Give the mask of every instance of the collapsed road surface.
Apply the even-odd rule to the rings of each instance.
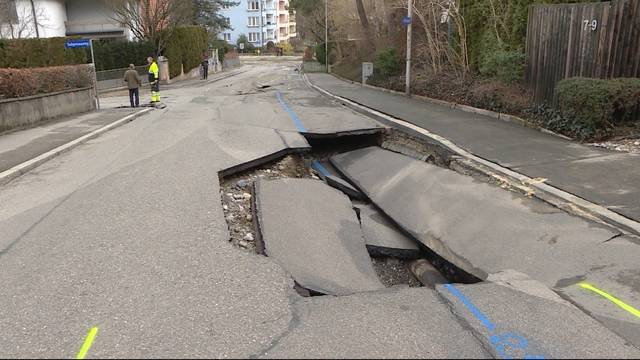
[[[365,358],[482,357],[640,357],[640,352],[622,335],[628,334],[589,315],[590,305],[600,309],[607,300],[572,302],[576,297],[567,292],[568,301],[551,290],[552,266],[542,277],[505,261],[483,271],[492,275],[479,284],[443,284],[433,288],[383,287],[373,276],[367,263],[367,224],[381,210],[393,216],[362,181],[359,189],[373,201],[365,211],[350,212],[347,196],[316,179],[294,180],[313,184],[294,189],[276,183],[257,186],[271,191],[255,193],[270,202],[261,202],[264,237],[267,257],[232,247],[220,192],[220,177],[239,172],[287,154],[311,151],[313,142],[329,137],[381,133],[383,126],[319,96],[304,84],[294,62],[267,61],[245,66],[246,71],[219,81],[188,84],[162,94],[167,107],[139,118],[50,161],[0,188],[0,355],[13,358],[75,357],[84,345],[87,357],[170,358],[199,357],[361,357]],[[306,264],[331,271],[332,247],[314,243],[329,253],[315,262],[278,257],[269,251],[292,250],[304,241],[351,241],[335,267],[343,272],[358,268],[361,273],[355,287],[351,272],[342,274],[342,283],[326,281],[318,271],[306,279]],[[311,286],[320,278],[322,284],[342,284],[335,296],[301,297],[294,289],[295,283],[326,294],[329,288]],[[295,216],[314,216],[322,210],[324,225],[306,217],[294,225]],[[632,273],[619,273],[621,286],[638,278]],[[113,97],[103,101],[116,107],[127,100]],[[285,201],[277,202],[278,191],[289,192]],[[472,261],[473,267],[484,268],[483,258]],[[606,279],[605,268],[589,270]],[[616,265],[628,270],[626,256]],[[350,256],[357,256],[359,262],[345,265]],[[395,216],[380,223],[402,222]],[[478,221],[478,232],[490,225]],[[318,206],[294,211],[305,204]],[[549,263],[566,259],[547,257]],[[326,235],[310,232],[319,227]],[[424,243],[413,242],[424,251]],[[598,233],[609,231],[593,226]],[[508,247],[493,252],[511,251]]]

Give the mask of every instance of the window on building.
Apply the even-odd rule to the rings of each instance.
[[[259,41],[259,37],[260,33],[252,32],[248,34],[248,38],[249,42],[257,42]]]
[[[247,4],[247,9],[250,10],[259,10],[260,8],[259,1],[248,1]]]
[[[232,41],[231,40],[231,34],[229,33],[223,33],[222,36],[223,40],[227,41],[228,42]]]
[[[226,10],[227,10],[234,6],[235,5],[233,5],[226,3],[227,4],[222,4],[221,9]]]
[[[16,5],[16,0],[0,0],[0,23],[17,23],[18,19]]]
[[[252,17],[248,17],[248,25],[249,27],[253,27],[260,26],[259,19],[259,17],[255,16],[250,16]]]

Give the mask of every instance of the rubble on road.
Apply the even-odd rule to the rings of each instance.
[[[289,155],[280,160],[255,171],[239,174],[223,180],[221,184],[221,195],[223,203],[223,208],[229,228],[230,236],[230,241],[235,245],[243,249],[254,250],[256,249],[254,228],[253,223],[253,217],[251,213],[251,192],[254,181],[260,178],[271,179],[276,179],[293,177],[298,178],[310,178],[312,175],[306,166],[302,157],[298,155]]]

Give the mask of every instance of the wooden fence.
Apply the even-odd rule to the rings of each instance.
[[[526,82],[534,94],[536,103],[553,103],[555,99],[555,86],[562,79],[575,76],[601,78],[624,77],[640,77],[640,0],[615,0],[610,2],[549,5],[536,5],[530,6],[526,46],[526,59],[527,63]]]

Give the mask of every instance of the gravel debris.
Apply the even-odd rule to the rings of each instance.
[[[236,175],[223,180],[221,183],[221,196],[223,204],[223,208],[228,225],[230,234],[230,241],[236,246],[242,249],[251,250],[255,251],[255,238],[253,222],[253,216],[251,211],[252,187],[255,180],[259,178],[266,179],[293,178],[311,178],[311,171],[306,161],[303,157],[296,155],[290,155],[277,162],[268,164],[260,168]]]
[[[602,142],[587,144],[596,147],[605,148],[609,150],[620,152],[635,153],[640,153],[640,139],[628,139]]]
[[[372,258],[373,266],[380,280],[386,287],[390,287],[400,285],[408,285],[411,287],[421,287],[421,284],[410,271],[409,264],[410,262],[394,258]]]

